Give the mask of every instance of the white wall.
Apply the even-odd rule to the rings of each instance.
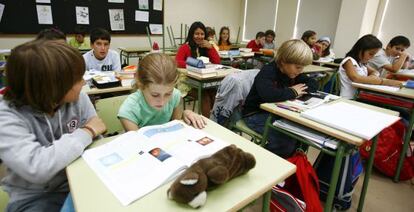
[[[365,14],[366,11],[374,11],[376,12],[378,8],[372,8],[373,5],[379,5],[374,3],[379,1],[377,0],[343,0],[341,6],[337,27],[335,35],[335,44],[333,49],[337,57],[344,57],[346,53],[350,50],[359,37],[364,34],[369,33],[368,31],[373,29],[375,18],[372,18],[372,12]]]
[[[385,10],[385,13],[383,23],[379,33],[378,32],[378,37],[382,42],[385,47],[391,39],[397,35],[401,35],[405,36],[410,39],[411,47],[407,51],[412,55],[414,55],[414,23],[413,25],[414,18],[414,14],[412,10],[414,7],[414,0],[388,0],[388,6]]]
[[[293,38],[294,29],[295,27],[296,13],[298,4],[298,0],[279,0],[278,6],[276,26],[276,36],[275,40],[276,46],[280,46],[282,42],[283,42],[292,38]]]
[[[255,39],[256,33],[260,31],[264,32],[269,29],[275,30],[275,20],[276,14],[277,0],[245,0],[244,3],[246,4],[245,23],[245,27],[244,32],[243,41],[247,41]]]
[[[331,38],[331,41],[334,41],[339,15],[342,0],[301,0],[299,14],[297,24],[297,33],[296,37],[299,39],[306,30],[314,30],[317,34],[318,38],[322,36],[327,36]]]
[[[221,26],[229,26],[231,31],[231,39],[236,40],[237,31],[239,26],[241,26],[242,9],[242,0],[164,0],[164,23],[168,26],[172,25],[175,36],[179,36],[180,26],[181,23],[191,25],[192,22],[197,21],[202,21],[205,25],[215,27],[217,32]],[[119,47],[145,47],[149,46],[147,36],[120,35],[115,35],[112,37],[111,48],[116,49]],[[34,35],[0,35],[0,49],[9,49],[28,41],[34,38]],[[158,42],[161,47],[162,38],[153,36],[152,40]],[[166,46],[170,46],[167,32],[166,34]]]

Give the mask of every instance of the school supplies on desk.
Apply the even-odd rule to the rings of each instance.
[[[204,68],[199,68],[188,65],[186,67],[187,70],[190,71],[202,74],[214,73],[221,69],[223,69],[223,67],[222,65],[214,64],[209,64],[204,66],[206,67]]]
[[[389,86],[383,85],[374,85],[368,84],[356,83],[352,83],[352,85],[357,85],[371,88],[384,91],[390,91],[394,92],[400,90],[400,87]]]
[[[193,67],[201,69],[201,68],[205,68],[205,65],[203,61],[192,57],[188,57],[186,60],[187,67],[188,66]]]
[[[315,108],[304,111],[300,115],[303,117],[336,129],[343,131],[361,138],[369,140],[371,139],[385,128],[389,126],[400,119],[398,116],[389,115],[381,112],[376,111],[359,106],[344,102],[339,102],[331,104],[325,104]]]
[[[405,82],[404,82],[403,86],[407,88],[409,88],[414,89],[414,80],[409,80]]]
[[[229,144],[204,132],[189,126],[180,121],[172,121],[165,124],[146,127],[123,134],[112,141],[96,148],[86,150],[82,157],[104,184],[124,206],[144,196],[164,184],[177,177],[179,173],[200,159],[208,157]]]
[[[92,84],[98,88],[108,88],[117,87],[122,85],[120,80],[116,77],[113,75],[98,75],[92,77]]]
[[[287,109],[296,112],[300,112],[313,108],[317,107],[323,104],[340,98],[339,96],[334,95],[327,93],[319,91],[316,91],[318,92],[305,94],[296,99],[284,101],[285,102],[276,103],[277,106],[281,108]]]

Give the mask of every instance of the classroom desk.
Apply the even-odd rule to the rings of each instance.
[[[391,97],[396,97],[400,98],[405,101],[414,103],[414,89],[410,89],[404,87],[397,91],[388,91],[370,87],[363,84],[355,84],[353,83],[352,85],[357,88],[357,92],[356,96],[355,94],[356,100],[359,95],[360,90],[367,92],[376,94],[375,93]],[[407,127],[404,139],[404,143],[398,163],[396,172],[393,181],[398,183],[399,179],[401,170],[403,163],[405,159],[406,152],[409,144],[412,132],[412,130],[414,126],[414,109],[412,108],[403,108],[406,109],[409,113],[409,123]]]
[[[301,117],[299,113],[280,108],[273,103],[264,103],[260,107],[271,114],[268,119],[267,119],[263,136],[263,140],[266,140],[270,129],[277,130],[297,139],[302,142],[321,150],[323,152],[330,155],[335,156],[334,166],[332,172],[332,176],[324,210],[326,212],[332,210],[334,197],[339,177],[340,170],[342,163],[342,158],[352,150],[355,146],[359,146],[363,144],[365,140],[356,136],[344,132],[305,118]],[[340,140],[336,151],[325,148],[322,148],[294,134],[275,127],[271,121],[274,115],[275,116],[281,117],[297,123],[336,138]],[[358,211],[362,211],[363,206],[369,180],[372,169],[375,151],[377,144],[377,137],[375,137],[372,142],[371,153],[368,161],[364,180],[358,207]],[[342,101],[389,114],[398,116],[398,112],[393,111],[350,100],[340,99],[328,104],[333,104]]]
[[[240,69],[231,68],[227,69],[221,69],[216,72],[212,73],[205,74],[201,74],[191,71],[186,71],[188,70],[181,68],[176,69],[181,73],[186,75],[187,76],[185,81],[183,82],[193,88],[197,89],[198,103],[198,113],[201,114],[201,109],[202,103],[201,105],[202,95],[202,90],[205,88],[213,87],[217,87],[222,79],[229,74],[234,72],[241,71]]]
[[[196,210],[186,205],[180,204],[167,199],[167,190],[172,182],[167,183],[140,199],[125,207],[120,203],[99,179],[82,158],[76,160],[66,168],[69,184],[75,207],[77,212],[92,211],[197,211],[238,211],[259,197],[271,190],[272,186],[284,180],[295,172],[296,166],[238,135],[208,119],[208,124],[204,130],[208,133],[216,136],[224,141],[234,144],[245,151],[252,153],[256,159],[256,167],[251,170],[246,174],[238,177],[219,187],[214,190],[208,192],[206,205]],[[89,149],[110,141],[114,138],[109,137],[93,143]],[[269,210],[268,201],[263,209]],[[267,200],[271,197],[268,195],[263,199]]]
[[[163,52],[161,51],[158,53],[162,53],[172,57],[175,57],[177,53],[178,52],[171,51],[167,51]],[[138,55],[138,58],[142,59],[144,57],[151,53],[152,52],[144,52],[146,53],[142,53]]]
[[[414,79],[414,69],[410,70],[401,70],[395,73],[392,73],[392,75],[399,77],[399,76],[403,77],[407,77],[411,79]]]
[[[313,64],[305,66],[303,72],[301,73],[305,73],[307,74],[311,73],[326,72],[331,72],[335,71],[335,69],[328,67],[321,66],[315,65],[311,65]]]
[[[120,58],[121,64],[125,64],[125,63],[129,65],[129,58],[134,58],[139,57],[140,54],[151,51],[151,48],[147,47],[134,48],[130,47],[132,48],[119,47],[118,49],[120,50]]]
[[[339,68],[340,64],[338,63],[330,62],[315,60],[314,59],[313,64],[316,65],[330,67],[335,68]]]
[[[132,91],[133,89],[133,84],[132,86],[131,81],[127,81],[130,83],[125,83],[126,81],[124,81],[122,86],[115,87],[109,88],[98,88],[94,87],[92,88],[87,84],[82,87],[82,91],[89,95],[97,95],[110,93],[123,92]]]

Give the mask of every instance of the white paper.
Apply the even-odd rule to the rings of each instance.
[[[36,3],[51,3],[51,0],[36,0]]]
[[[0,21],[1,23],[3,13],[5,6],[5,5],[0,3]]]
[[[109,13],[110,21],[111,30],[116,31],[120,31],[125,30],[124,15],[123,10],[121,9],[109,9]]]
[[[400,119],[398,116],[394,116],[359,106],[344,102],[337,103],[324,105],[311,109],[305,111],[300,114],[301,116],[325,125],[345,132],[364,139],[370,140],[384,129]]]
[[[136,10],[135,13],[135,21],[145,22],[149,22],[149,12],[147,11],[140,11]]]
[[[120,136],[110,142],[95,148],[91,149],[85,151],[82,157],[89,166],[106,186],[124,206],[142,197],[163,184],[175,178],[179,172],[199,159],[210,156],[217,151],[228,145],[228,144],[200,130],[190,127],[179,121],[173,121],[166,124],[142,128],[138,131],[131,131]],[[159,150],[154,153],[153,150]]]
[[[153,10],[163,11],[162,10],[162,6],[163,0],[153,0]]]
[[[76,9],[76,20],[77,24],[84,24],[88,25],[89,23],[89,12],[88,7],[81,7],[77,6],[75,7]]]
[[[41,24],[53,24],[52,13],[51,6],[47,5],[36,5],[38,19],[38,23]]]
[[[108,0],[109,3],[124,3],[124,0]]]
[[[139,8],[139,9],[144,10],[149,10],[149,7],[148,0],[138,0]]]
[[[395,92],[401,89],[398,87],[382,85],[376,85],[368,84],[356,83],[352,83],[352,85],[359,85],[365,87],[371,88],[373,89],[377,89],[385,91],[390,91]]]
[[[149,26],[151,34],[163,34],[163,25],[161,24],[149,24]]]

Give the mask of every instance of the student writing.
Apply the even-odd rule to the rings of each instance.
[[[305,66],[312,63],[312,53],[307,44],[300,40],[294,39],[285,42],[281,45],[276,54],[275,61],[268,64],[263,67],[255,78],[251,89],[247,97],[242,111],[244,119],[247,125],[258,133],[262,134],[264,130],[266,120],[270,114],[260,109],[260,104],[271,102],[278,102],[296,98],[308,92],[315,92],[318,87],[317,82],[301,73]],[[285,158],[290,156],[294,151],[296,147],[296,141],[281,133],[272,130],[269,134],[269,141],[265,148],[280,156]]]

